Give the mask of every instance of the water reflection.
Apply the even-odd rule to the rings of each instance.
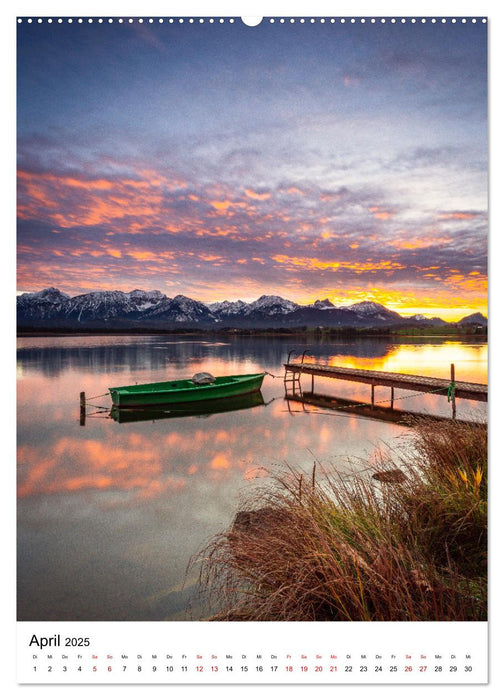
[[[132,422],[154,421],[193,416],[206,417],[218,413],[227,413],[232,411],[243,410],[257,406],[264,405],[264,399],[260,390],[246,395],[233,397],[225,399],[194,402],[190,407],[180,408],[171,406],[166,408],[158,407],[149,407],[138,409],[130,409],[113,406],[109,414],[111,418],[119,423]]]
[[[471,381],[486,383],[487,343],[475,343],[471,340],[449,341],[437,338],[429,338],[428,342],[419,342],[418,338],[407,338],[398,342],[385,338],[361,338],[353,340],[330,342],[319,339],[309,341],[297,338],[239,337],[222,340],[198,338],[180,340],[164,336],[120,336],[98,337],[93,336],[78,338],[73,337],[53,338],[19,338],[18,343],[18,369],[21,375],[33,368],[47,376],[58,376],[69,371],[85,370],[115,374],[128,370],[132,373],[144,371],[169,371],[172,377],[186,376],[188,366],[194,364],[201,365],[218,359],[226,365],[230,363],[239,366],[250,363],[256,366],[257,360],[278,372],[291,350],[293,358],[307,350],[306,361],[317,361],[329,364],[419,374],[441,373],[444,377],[453,361],[462,372],[460,377],[469,380],[467,374],[475,377]]]
[[[445,378],[450,379],[450,364],[456,364],[456,379],[480,383],[487,383],[487,345],[446,341],[435,345],[430,344],[403,344],[390,346],[387,353],[382,356],[366,357],[346,357],[338,355],[329,358],[330,365],[401,373]]]
[[[185,619],[194,581],[184,582],[187,563],[209,538],[230,523],[242,498],[272,471],[289,466],[310,470],[315,458],[322,466],[348,469],[350,455],[368,456],[383,443],[392,444],[408,432],[404,426],[368,420],[361,416],[322,411],[315,406],[291,413],[283,398],[282,365],[291,350],[304,352],[306,339],[239,338],[218,342],[213,339],[152,336],[146,337],[23,338],[19,340],[18,369],[18,615],[23,620],[86,620]],[[250,373],[265,370],[278,377],[266,377],[257,404],[195,415],[125,417],[111,416],[106,387],[189,376],[200,370],[218,374]],[[382,369],[439,375],[439,370],[455,360],[458,377],[486,383],[486,345],[442,341],[394,343],[386,339],[362,339],[358,342],[310,344],[309,355],[320,362]],[[450,413],[445,397],[423,397],[405,400],[404,406]],[[79,425],[79,391],[92,398],[85,425]],[[319,392],[341,396],[341,385],[328,380],[327,392],[317,378]],[[347,394],[357,401],[361,386],[349,385]]]
[[[346,398],[331,395],[313,394],[308,392],[303,394],[288,394],[285,398],[289,412],[293,414],[299,411],[307,411],[313,406],[326,410],[344,412],[373,420],[389,422],[406,425],[411,425],[412,421],[425,416],[425,412],[413,411],[394,408],[394,400],[388,400],[380,405],[363,402],[359,402]],[[482,410],[466,420],[470,423],[483,421],[485,412]],[[429,410],[430,417],[435,420],[452,420],[452,417],[437,415]]]

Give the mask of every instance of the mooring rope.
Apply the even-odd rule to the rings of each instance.
[[[367,402],[342,405],[337,406],[338,410],[349,408],[367,407],[383,403],[391,403],[391,398],[375,401],[371,404]],[[394,397],[394,402],[416,397],[429,393],[433,394],[446,391],[444,387],[442,388],[419,392],[399,397]],[[92,404],[86,399],[84,406],[99,409],[93,413],[87,413],[86,416],[91,416],[95,414],[110,411],[110,407],[106,407]],[[455,381],[451,381],[447,388],[447,402],[454,401],[455,397],[456,385]],[[268,371],[263,370],[264,374],[276,379],[284,379],[285,384],[285,375],[275,375]],[[100,395],[90,397],[90,400],[111,395],[107,392]],[[266,404],[267,405],[273,401],[281,397],[276,397]],[[283,396],[288,400],[288,395]],[[302,393],[298,398],[302,398]]]

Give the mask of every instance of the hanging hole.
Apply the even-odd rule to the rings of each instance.
[[[262,17],[255,17],[247,16],[241,18],[242,22],[248,26],[252,27],[257,26],[261,23],[262,19]]]

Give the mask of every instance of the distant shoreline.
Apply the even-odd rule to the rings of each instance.
[[[291,337],[296,336],[318,338],[328,338],[341,337],[345,338],[362,337],[397,337],[401,338],[412,337],[433,337],[440,338],[469,337],[487,340],[488,334],[487,328],[471,326],[462,327],[458,326],[447,328],[432,327],[416,328],[409,327],[397,328],[331,328],[327,327],[309,328],[260,328],[256,329],[238,328],[205,329],[199,328],[117,328],[63,327],[59,328],[22,326],[17,328],[17,337],[34,337],[107,335],[174,335],[242,337]]]

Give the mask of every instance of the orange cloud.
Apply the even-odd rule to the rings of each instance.
[[[282,190],[288,194],[295,195],[299,195],[304,196],[305,194],[302,190],[296,187],[292,186],[285,190]]]
[[[295,257],[284,255],[276,255],[271,258],[277,262],[298,267],[303,267],[310,270],[343,269],[347,269],[352,270],[358,273],[382,270],[404,269],[405,265],[390,260],[358,262],[340,261],[323,261],[317,258]]]
[[[323,201],[337,201],[341,199],[341,194],[337,192],[325,192],[320,195],[320,200]]]
[[[179,190],[187,187],[187,182],[179,178],[172,176],[170,177],[161,175],[158,171],[146,168],[138,170],[138,176],[144,180],[141,180],[142,186],[147,187],[151,186],[154,187],[163,187],[170,190]],[[131,180],[131,181],[135,187],[137,180]]]
[[[203,253],[199,253],[197,258],[206,262],[210,262],[214,263],[216,262],[223,263],[226,261],[225,258],[219,255],[215,255]]]
[[[253,190],[249,189],[245,189],[245,192],[247,196],[253,199],[260,200],[266,200],[271,198],[271,194],[269,193],[258,193]]]
[[[228,211],[226,210],[233,206],[233,202],[229,200],[220,201],[216,200],[214,200],[209,203],[217,210],[220,211]]]
[[[152,261],[154,262],[159,261],[160,258],[166,258],[168,254],[161,254],[150,251],[144,250],[139,250],[135,251],[128,251],[127,256],[136,260],[141,261]],[[173,254],[169,257],[173,258]]]
[[[389,245],[399,250],[411,250],[428,248],[434,246],[443,246],[448,245],[453,242],[453,238],[448,236],[423,236],[421,237],[406,237],[390,241]]]
[[[449,212],[440,214],[438,218],[444,220],[471,220],[477,218],[478,214],[471,212],[456,211],[454,212]]]
[[[211,200],[210,203],[219,213],[227,213],[232,214],[232,209],[237,207],[240,208],[246,208],[247,204],[243,202],[237,201],[232,201],[228,199],[223,200]]]
[[[122,257],[122,252],[116,249],[112,249],[108,248],[106,252],[111,256],[113,257],[120,258]]]
[[[82,189],[89,191],[104,190],[109,190],[113,188],[113,183],[104,179],[84,180],[80,180],[76,178],[70,178],[51,176],[46,176],[48,180],[55,182],[62,185]]]
[[[22,219],[45,216],[59,226],[65,228],[77,225],[92,226],[130,218],[143,218],[150,221],[159,215],[163,194],[159,189],[161,182],[156,190],[155,180],[145,182],[128,179],[108,180],[101,178],[80,179],[50,174],[35,174],[21,171],[17,174],[20,193],[19,199],[18,216]]]
[[[446,278],[446,283],[450,285],[470,293],[487,293],[488,281],[487,276],[481,274],[474,270],[470,275],[458,274],[453,274]]]
[[[373,214],[375,219],[382,220],[387,220],[391,218],[395,215],[394,212],[388,211],[381,208],[377,206],[372,206],[367,209]]]

